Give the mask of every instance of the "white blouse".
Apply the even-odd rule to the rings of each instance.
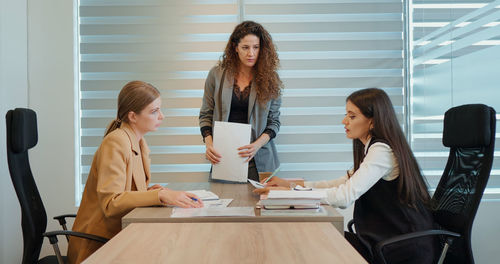
[[[378,182],[381,178],[387,181],[391,181],[395,179],[399,176],[399,168],[393,152],[389,145],[379,142],[374,143],[366,153],[370,140],[365,146],[365,157],[359,168],[350,178],[346,175],[340,178],[328,181],[308,181],[304,183],[306,187],[319,188],[326,188],[327,197],[327,201],[333,206],[341,208],[346,208],[352,204],[362,195]]]

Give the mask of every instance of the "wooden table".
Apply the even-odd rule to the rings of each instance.
[[[330,206],[323,206],[328,215],[300,216],[260,216],[260,209],[255,209],[255,217],[203,217],[181,218],[171,218],[172,208],[168,207],[146,207],[136,208],[122,218],[122,229],[131,223],[176,223],[199,222],[328,222],[332,223],[339,232],[343,233],[344,228],[343,217],[338,211]],[[247,206],[254,207],[259,200],[259,195],[253,193],[254,187],[249,184],[239,184],[213,183],[206,182],[202,183],[172,183],[167,185],[167,187],[176,190],[199,190],[201,189],[210,190],[219,196],[219,198],[232,198],[233,200],[229,206],[232,207],[238,207]]]
[[[214,263],[220,264],[230,263],[366,263],[362,257],[330,223],[294,222],[295,223],[280,222],[274,223],[135,223],[128,226],[83,262],[84,264],[101,263],[119,263],[123,264],[134,263]]]

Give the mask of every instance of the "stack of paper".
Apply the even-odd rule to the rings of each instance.
[[[248,177],[248,162],[246,162],[247,157],[242,157],[237,153],[239,152],[238,148],[242,146],[250,144],[251,136],[251,125],[231,122],[223,122],[215,121],[213,133],[213,146],[219,153],[223,157],[220,162],[212,166],[212,178],[222,180],[238,182],[246,182]]]
[[[325,192],[319,191],[299,191],[277,190],[271,190],[267,196],[262,196],[260,203],[265,209],[279,209],[290,208],[299,209],[314,208],[318,208],[322,201],[325,197]]]

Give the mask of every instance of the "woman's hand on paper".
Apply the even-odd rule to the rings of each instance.
[[[290,190],[290,188],[286,187],[263,187],[265,188],[258,189],[254,189],[253,192],[259,194],[268,194],[270,190]]]
[[[164,204],[177,206],[185,208],[199,208],[203,207],[203,203],[201,199],[194,194],[182,191],[164,190],[159,191],[159,197],[160,201]]]
[[[254,157],[261,147],[269,142],[270,138],[268,134],[267,133],[263,133],[259,138],[252,143],[241,147],[236,150],[240,151],[237,153],[242,157],[247,157],[246,162],[248,162]]]

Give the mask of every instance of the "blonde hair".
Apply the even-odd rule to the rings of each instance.
[[[128,113],[132,111],[138,114],[147,106],[159,97],[160,97],[160,93],[157,88],[150,84],[142,81],[131,81],[124,86],[121,90],[118,97],[118,104],[117,115],[116,119],[111,122],[108,126],[106,131],[105,136],[116,129],[120,127],[122,122],[128,123]]]

